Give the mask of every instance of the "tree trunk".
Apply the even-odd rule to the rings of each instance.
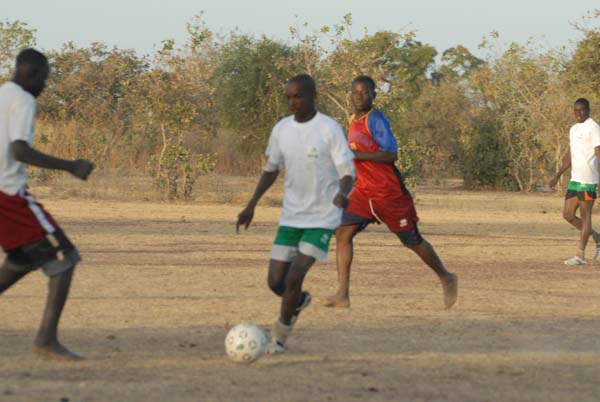
[[[168,145],[167,142],[166,130],[164,122],[161,122],[160,128],[161,126],[162,142],[162,147],[157,163],[157,168],[156,179],[159,181],[162,173],[162,170],[163,158],[166,151]]]

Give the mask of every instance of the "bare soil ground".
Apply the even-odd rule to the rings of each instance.
[[[0,297],[0,401],[284,401],[600,401],[600,266],[566,267],[562,262],[575,251],[577,234],[561,218],[562,199],[557,195],[524,195],[503,193],[432,190],[416,192],[423,235],[432,242],[448,267],[459,275],[460,285],[459,302],[450,312],[443,309],[441,287],[432,273],[381,226],[373,226],[357,238],[350,309],[331,310],[314,304],[302,315],[285,356],[265,357],[252,365],[238,365],[227,360],[222,346],[230,326],[248,320],[267,329],[279,312],[279,300],[266,287],[266,265],[279,214],[277,190],[259,207],[252,228],[236,236],[233,223],[249,190],[205,192],[196,203],[124,202],[70,198],[75,194],[34,187],[34,191],[78,245],[83,256],[62,321],[61,334],[64,343],[89,359],[76,363],[49,362],[31,355],[30,349],[45,300],[47,280],[41,273],[33,273]],[[335,288],[334,244],[329,263],[314,266],[304,286],[317,297],[330,295]]]

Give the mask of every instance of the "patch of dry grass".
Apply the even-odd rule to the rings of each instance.
[[[596,401],[600,391],[600,267],[565,267],[562,262],[576,247],[576,232],[561,219],[562,200],[559,196],[419,189],[416,194],[422,232],[434,245],[447,266],[460,276],[459,303],[450,311],[443,310],[441,289],[434,275],[381,226],[374,225],[356,238],[352,283],[352,307],[346,310],[331,310],[315,305],[304,312],[291,338],[288,355],[264,358],[250,366],[240,366],[227,361],[222,344],[229,326],[246,320],[267,328],[278,314],[279,303],[266,287],[266,266],[280,210],[272,205],[281,194],[279,186],[259,206],[250,231],[235,235],[234,218],[253,190],[257,179],[204,177],[200,182],[195,203],[169,204],[141,199],[143,182],[130,182],[128,187],[111,187],[95,181],[76,188],[69,179],[57,192],[36,185],[33,190],[80,247],[83,257],[62,322],[62,340],[89,359],[81,363],[61,364],[38,360],[28,352],[45,302],[46,280],[39,272],[31,275],[0,297],[0,401],[59,401],[62,397],[74,401],[398,401]],[[315,266],[307,276],[306,287],[316,296],[326,296],[336,289],[333,253],[328,263]],[[78,188],[77,198],[71,200],[68,190]]]

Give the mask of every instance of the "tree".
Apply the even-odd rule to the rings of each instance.
[[[294,68],[295,53],[289,46],[265,37],[258,39],[245,35],[234,35],[221,47],[219,61],[215,74],[216,99],[220,118],[225,126],[240,133],[240,151],[255,151],[264,147],[272,126],[288,112],[283,93],[286,81],[299,71]]]
[[[450,48],[444,51],[441,58],[442,65],[437,70],[432,73],[432,80],[435,82],[439,82],[443,80],[459,80],[467,78],[471,72],[476,71],[485,62],[475,56],[466,48],[462,45],[458,45],[458,46]]]
[[[110,159],[110,154],[125,144],[134,127],[132,99],[130,95],[140,76],[147,67],[146,60],[137,57],[132,50],[109,49],[104,45],[95,42],[88,48],[78,48],[68,42],[61,50],[48,52],[52,68],[51,78],[39,102],[39,116],[45,126],[51,126],[57,131],[63,131],[62,135],[52,138],[49,146],[54,147],[52,152],[76,154],[98,162],[101,168]]]
[[[27,23],[17,20],[12,22],[8,21],[0,21],[0,76],[10,76],[14,67],[15,59],[18,53],[22,50],[26,48],[34,47],[36,42],[35,37],[36,29],[29,29]]]
[[[153,67],[141,76],[134,95],[137,117],[143,125],[145,131],[151,135],[158,134],[160,145],[151,158],[152,170],[157,187],[166,191],[169,199],[191,199],[193,186],[198,176],[213,170],[215,165],[213,155],[208,154],[194,153],[186,140],[186,135],[196,127],[201,117],[208,117],[214,114],[213,89],[208,83],[212,77],[214,68],[213,51],[214,46],[212,34],[198,17],[188,25],[189,41],[183,48],[176,48],[172,40],[163,41],[163,47],[152,62]],[[213,126],[212,122],[208,119],[202,122],[207,128]]]

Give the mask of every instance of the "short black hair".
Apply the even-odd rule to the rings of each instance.
[[[352,85],[353,85],[360,82],[361,83],[368,85],[373,92],[377,91],[376,90],[376,86],[375,81],[369,76],[365,75],[361,75],[357,77],[352,81]]]
[[[590,108],[590,104],[589,101],[585,98],[580,98],[576,100],[574,104],[580,104],[584,106],[589,112]]]
[[[295,76],[288,80],[288,83],[294,83],[298,84],[304,89],[310,92],[311,93],[316,93],[316,84],[314,80],[310,75],[306,74],[300,74]]]
[[[32,79],[37,77],[40,73],[49,67],[48,59],[44,54],[32,48],[28,48],[23,50],[17,55],[15,69],[16,67],[16,73],[21,77],[27,79]]]

